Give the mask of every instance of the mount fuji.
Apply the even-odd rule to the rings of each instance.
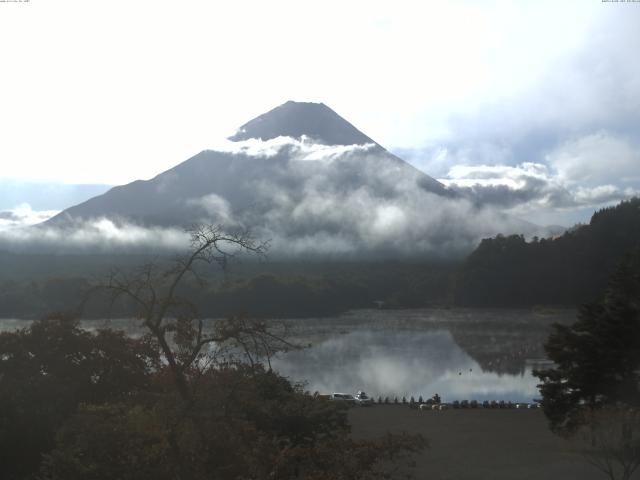
[[[245,124],[219,148],[204,151],[149,180],[140,180],[117,187],[63,211],[43,224],[44,228],[66,229],[83,228],[97,221],[110,221],[117,229],[133,225],[139,228],[183,228],[198,223],[216,223],[230,229],[249,228],[258,236],[272,239],[273,250],[291,255],[314,254],[387,254],[444,254],[468,250],[483,236],[518,230],[523,222],[512,223],[503,215],[478,208],[434,179],[388,151],[324,104],[289,101]]]

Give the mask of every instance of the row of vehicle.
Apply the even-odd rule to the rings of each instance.
[[[450,408],[457,409],[463,409],[470,408],[474,409],[478,408],[485,409],[535,409],[542,408],[542,406],[539,402],[531,403],[517,403],[501,401],[485,401],[481,403],[475,400],[470,401],[464,400],[462,401],[455,401],[451,403],[426,403],[413,405],[413,408],[417,408],[420,410],[445,410]]]
[[[464,400],[460,401],[456,400],[449,404],[441,403],[439,395],[436,402],[430,399],[425,403],[420,404],[416,403],[412,403],[408,406],[415,408],[420,408],[420,410],[431,409],[430,408],[443,410],[447,408],[507,408],[524,409],[541,408],[541,404],[537,402],[531,403],[520,403],[506,402],[502,400],[498,402],[494,400],[490,401],[485,400],[481,403],[475,400]],[[344,402],[353,405],[358,405],[362,407],[370,407],[376,402],[362,390],[353,395],[349,393],[334,393],[322,396],[334,402]]]
[[[541,408],[541,404],[537,402],[531,403],[517,403],[493,400],[480,402],[473,400],[454,401],[450,403],[441,403],[440,397],[437,395],[437,401],[430,399],[425,403],[420,404],[412,402],[408,405],[413,408],[426,409],[445,409],[449,408],[458,409],[474,408],[497,409],[534,409]],[[359,391],[355,394],[341,393],[334,393],[322,396],[331,401],[344,402],[348,404],[362,406],[371,406],[375,403],[374,399],[370,397],[363,391]]]
[[[352,405],[365,406],[372,406],[374,403],[373,399],[367,395],[364,391],[358,391],[355,395],[344,393],[333,393],[328,396],[329,400],[334,401],[345,402]]]

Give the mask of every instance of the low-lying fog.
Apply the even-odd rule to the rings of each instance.
[[[310,347],[281,354],[272,360],[273,369],[294,381],[306,382],[306,390],[323,393],[340,392],[352,393],[360,389],[375,397],[406,398],[421,396],[425,399],[437,393],[446,401],[470,399],[529,402],[538,397],[537,380],[530,372],[544,363],[543,345],[552,322],[568,323],[574,320],[575,312],[571,310],[545,311],[513,310],[418,309],[414,310],[358,310],[334,317],[292,320],[288,322],[292,340]],[[111,320],[107,321],[82,321],[85,328],[92,329],[106,326],[125,330],[131,335],[141,334],[141,329],[131,320]],[[0,320],[0,330],[12,330],[29,323],[17,320]]]

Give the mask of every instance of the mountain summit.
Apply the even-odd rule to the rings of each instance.
[[[324,104],[288,102],[244,124],[234,136],[216,150],[206,150],[149,180],[135,182],[113,188],[104,194],[67,209],[44,224],[45,228],[83,229],[90,233],[107,229],[110,235],[117,231],[128,241],[133,231],[138,236],[150,226],[150,238],[198,223],[220,224],[227,228],[249,228],[257,237],[272,239],[272,253],[288,256],[324,255],[377,258],[402,255],[445,255],[452,252],[468,252],[481,237],[512,231],[504,227],[504,221],[477,209],[434,179],[386,150]]]
[[[326,145],[352,145],[375,144],[373,140],[361,132],[330,108],[322,103],[299,102],[289,101],[281,105],[241,126],[233,136],[228,139],[232,141],[241,141],[251,139],[267,140],[279,137],[289,137],[300,139],[304,136],[315,142]]]

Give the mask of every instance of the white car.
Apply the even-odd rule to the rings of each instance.
[[[356,404],[360,405],[361,406],[372,406],[374,403],[373,399],[367,395],[364,391],[358,391],[356,395],[354,397]]]
[[[348,403],[350,405],[354,405],[356,404],[356,400],[353,395],[344,393],[333,393],[328,397],[332,401],[336,401]]]

